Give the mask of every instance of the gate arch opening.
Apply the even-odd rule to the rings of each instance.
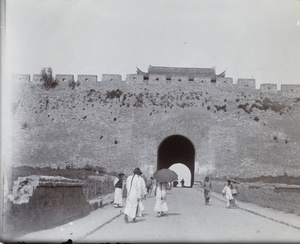
[[[180,187],[182,186],[181,183],[182,178],[184,181],[184,187],[191,187],[191,172],[187,166],[181,163],[177,163],[172,165],[168,168],[176,172],[178,176],[178,185],[176,186]]]
[[[170,168],[174,164],[180,163],[186,165],[190,171],[191,175],[190,186],[193,186],[194,180],[195,149],[191,141],[187,138],[183,136],[179,135],[173,135],[164,139],[160,144],[158,150],[157,166],[157,170],[164,168]],[[179,181],[182,179],[178,179]]]

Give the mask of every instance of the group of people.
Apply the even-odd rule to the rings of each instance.
[[[163,216],[168,209],[166,201],[166,191],[170,183],[155,181],[152,176],[146,186],[145,180],[142,176],[142,172],[139,168],[135,168],[132,175],[129,175],[126,180],[125,187],[123,184],[123,180],[124,174],[119,174],[114,183],[115,188],[114,203],[114,207],[124,207],[123,213],[125,222],[128,223],[130,218],[134,223],[137,217],[142,217],[142,213],[145,209],[143,202],[146,198],[148,194],[149,197],[153,191],[155,192],[156,202],[154,207],[154,211],[157,212],[157,216]]]
[[[224,187],[222,193],[223,191],[223,196],[225,196],[227,200],[227,208],[235,208],[237,207],[235,201],[236,198],[239,192],[238,193],[237,181],[236,179],[230,180],[232,179],[228,179],[227,182]]]
[[[230,180],[232,179],[228,179],[227,182],[224,187],[222,192],[224,197],[226,197],[227,203],[226,207],[229,208],[235,208],[237,207],[235,201],[236,198],[239,192],[238,193],[237,181],[236,179]],[[205,204],[209,204],[211,189],[212,191],[212,184],[210,178],[209,180],[209,176],[206,176],[203,184],[204,194]]]
[[[136,168],[133,170],[133,174],[128,176],[125,183],[124,174],[120,173],[114,182],[115,190],[114,201],[114,205],[116,208],[123,207],[124,219],[127,224],[130,218],[134,222],[136,221],[136,217],[142,217],[142,213],[145,209],[143,202],[147,196],[151,196],[153,190],[156,197],[156,200],[154,208],[154,211],[157,212],[157,216],[164,216],[166,211],[168,211],[168,206],[166,200],[166,194],[170,187],[170,183],[166,182],[160,182],[151,177],[149,181],[146,183],[141,171],[140,168]],[[226,208],[236,208],[235,199],[238,194],[237,182],[234,178],[234,180],[228,180],[223,189],[223,196],[225,196],[227,200]],[[212,188],[212,183],[209,177],[210,176],[206,176],[203,184],[205,204],[209,204]]]

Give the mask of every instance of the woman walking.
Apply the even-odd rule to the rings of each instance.
[[[166,211],[168,211],[168,207],[166,201],[166,195],[167,185],[170,183],[165,182],[161,182],[157,181],[156,186],[155,193],[156,191],[156,201],[154,209],[155,212],[157,212],[157,216],[160,217],[160,216],[164,216]]]

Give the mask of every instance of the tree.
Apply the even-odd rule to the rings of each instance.
[[[41,70],[41,77],[44,83],[43,84],[43,85],[45,88],[47,90],[51,88],[55,88],[57,85],[58,84],[56,80],[53,79],[52,70],[52,68],[50,67],[43,67]]]

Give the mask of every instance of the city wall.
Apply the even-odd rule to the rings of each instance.
[[[299,143],[300,133],[298,127],[300,120],[300,85],[281,85],[281,89],[277,90],[277,84],[262,84],[260,89],[255,89],[255,79],[238,79],[236,83],[229,77],[219,78],[213,83],[210,78],[196,78],[192,81],[184,77],[175,76],[168,80],[162,75],[150,76],[148,80],[144,80],[142,75],[128,74],[124,81],[119,74],[103,74],[100,82],[96,75],[78,75],[76,80],[74,75],[67,74],[54,76],[59,84],[53,89],[45,90],[38,75],[33,75],[32,81],[29,75],[13,75],[14,87],[20,88],[12,102],[13,124],[13,134],[18,140],[13,144],[12,161],[14,167],[24,165],[36,167],[65,167],[69,165],[76,167],[83,167],[87,164],[92,165],[99,165],[110,171],[129,173],[137,166],[142,168],[146,176],[150,176],[157,168],[158,149],[163,140],[172,135],[180,135],[186,137],[195,147],[195,179],[201,175],[210,174],[217,177],[233,176],[254,177],[261,175],[279,175],[285,173],[299,176]]]
[[[300,85],[282,85],[278,90],[276,84],[262,84],[259,89],[255,89],[255,79],[239,79],[234,83],[231,77],[217,78],[214,82],[209,78],[196,77],[193,81],[181,76],[173,76],[170,80],[162,75],[152,75],[146,81],[142,75],[128,74],[125,80],[118,74],[103,74],[100,82],[96,75],[83,75],[59,74],[54,77],[58,84],[50,88],[45,86],[39,74],[31,76],[14,74],[12,78],[12,98],[10,102],[11,120],[11,139],[10,162],[5,162],[6,175],[5,202],[5,228],[7,233],[24,233],[43,228],[48,228],[86,214],[91,210],[84,195],[83,183],[79,180],[54,177],[37,176],[33,179],[27,177],[16,180],[11,178],[9,172],[20,166],[28,166],[34,168],[70,169],[99,167],[107,173],[120,172],[130,175],[135,167],[140,167],[146,177],[150,177],[157,169],[160,156],[159,151],[164,151],[172,155],[172,148],[162,148],[165,141],[178,135],[190,142],[195,153],[194,164],[192,168],[193,180],[201,180],[208,174],[224,182],[225,177],[249,178],[262,176],[276,176],[281,175],[300,176],[299,162],[300,146]],[[260,195],[247,189],[245,198],[252,196],[254,200]],[[184,158],[177,156],[171,163],[184,163]],[[89,183],[85,190],[91,192],[98,186]],[[182,155],[187,147],[182,144]],[[279,198],[286,202],[288,197]]]

